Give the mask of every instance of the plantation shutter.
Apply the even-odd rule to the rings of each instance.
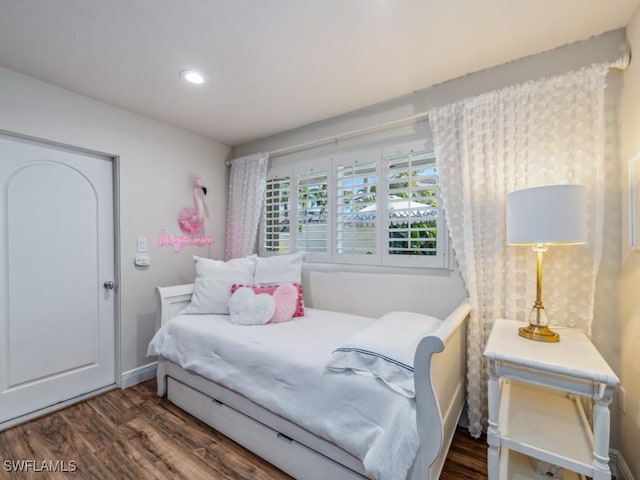
[[[296,247],[297,251],[304,251],[310,254],[318,253],[325,254],[329,252],[330,232],[328,220],[329,207],[328,180],[329,170],[312,170],[297,174],[297,203]]]
[[[434,153],[426,150],[395,155],[387,158],[387,194],[386,217],[387,224],[386,235],[387,239],[385,256],[386,263],[399,265],[416,261],[415,256],[428,256],[433,258],[428,263],[433,263],[434,258],[440,251],[438,243],[442,233],[441,229],[442,218],[439,200],[439,192]],[[441,266],[442,260],[436,259],[434,266]]]
[[[378,175],[377,171],[378,161],[356,161],[352,163],[338,165],[336,169],[336,212],[335,233],[336,241],[335,252],[337,256],[343,256],[342,261],[348,261],[349,256],[360,256],[359,264],[364,262],[362,256],[371,256],[372,263],[379,259],[377,243],[377,231],[378,219],[376,210],[378,197],[377,193],[378,181]]]
[[[441,202],[434,154],[427,140],[407,142],[355,149],[328,156],[271,164],[266,183],[263,221],[261,228],[260,251],[261,255],[274,255],[305,251],[305,262],[354,264],[420,268],[446,268],[448,264],[447,232]]]
[[[261,253],[290,253],[290,241],[291,181],[289,177],[283,178],[272,178],[267,180],[266,185],[262,232]]]

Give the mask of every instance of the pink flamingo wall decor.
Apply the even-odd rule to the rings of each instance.
[[[184,209],[178,218],[178,222],[181,229],[186,233],[196,233],[200,231],[204,223],[204,214],[203,195],[206,195],[207,189],[204,185],[199,177],[195,177],[193,181],[193,191],[194,207],[188,207]]]

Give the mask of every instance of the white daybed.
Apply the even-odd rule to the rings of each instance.
[[[306,480],[334,480],[367,478],[363,463],[347,451],[239,394],[161,356],[158,360],[158,396],[166,396],[173,403],[263,458],[295,478]],[[411,480],[434,480],[439,477],[464,403],[465,379],[465,329],[470,307],[465,299],[449,315],[437,330],[420,341],[414,358],[415,396],[415,408],[418,436],[420,444],[415,460],[407,478]],[[162,326],[189,303],[194,286],[190,284],[157,289],[160,299]]]

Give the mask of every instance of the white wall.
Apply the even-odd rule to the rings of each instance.
[[[119,289],[121,303],[120,320],[121,372],[149,363],[146,353],[147,345],[154,332],[158,309],[154,289],[158,286],[192,282],[194,274],[191,254],[223,258],[227,191],[227,171],[224,162],[230,152],[228,147],[209,139],[88,98],[0,67],[0,130],[12,132],[110,154],[120,158],[120,263],[121,275]],[[209,190],[205,203],[208,214],[205,233],[214,237],[213,247],[185,247],[178,255],[168,247],[159,248],[156,244],[158,233],[164,227],[169,232],[179,232],[176,219],[182,208],[192,205],[191,177],[199,174]],[[145,269],[133,266],[137,236],[147,236],[152,263]]]
[[[622,52],[624,44],[624,30],[617,30],[580,42],[462,77],[389,101],[260,140],[234,147],[233,154],[238,156],[258,151],[269,151],[410,116],[453,101],[517,83],[560,74],[594,63],[616,60]],[[606,143],[605,148],[606,167],[605,250],[598,278],[593,330],[593,341],[616,372],[620,372],[620,321],[618,295],[621,274],[620,227],[620,191],[618,108],[621,79],[620,72],[611,71],[607,78],[605,114]],[[325,269],[321,275],[306,273],[323,288],[323,298],[319,300],[314,289],[312,301],[344,308],[352,303],[352,309],[376,312],[401,305],[407,298],[399,296],[404,292],[416,309],[427,310],[433,297],[451,303],[464,289],[457,271],[447,272],[422,271],[419,280],[413,275],[396,271],[384,273],[384,269],[363,274],[359,279],[359,284],[366,287],[366,295],[345,296],[345,292],[353,292],[354,276],[342,272],[342,268],[336,267],[338,274],[328,277]],[[316,148],[275,159],[276,162],[293,162],[316,156],[329,155],[357,144],[377,144],[387,138],[412,140],[430,135],[427,122],[418,122],[391,131]],[[611,444],[615,449],[619,443],[618,410],[616,400],[612,405],[612,427]],[[333,291],[339,294],[329,295],[328,281],[332,283]],[[398,300],[394,303],[389,299],[390,295]],[[640,98],[635,98],[634,106],[640,102]],[[635,271],[640,278],[640,267]],[[429,59],[416,59],[427,63]],[[640,306],[636,313],[640,316]]]
[[[619,166],[622,173],[620,185],[622,208],[621,243],[622,247],[622,255],[621,324],[620,334],[621,358],[621,383],[627,391],[626,400],[626,413],[621,413],[621,427],[620,450],[636,480],[640,478],[640,392],[640,252],[629,247],[629,211],[628,160],[640,152],[640,9],[635,12],[627,28],[627,39],[635,56],[624,76],[620,116],[621,130],[621,153]],[[636,212],[637,219],[640,212]]]
[[[456,100],[513,84],[561,73],[582,67],[591,63],[612,60],[621,53],[621,47],[624,41],[624,30],[616,30],[588,40],[563,47],[538,55],[532,56],[462,77],[378,104],[265,138],[232,147],[234,157],[260,151],[269,151],[402,118],[426,111],[432,107],[446,104]],[[333,145],[313,150],[313,154],[331,153],[336,151]],[[290,156],[296,158],[305,158],[301,153]],[[375,82],[375,72],[371,72],[370,80]],[[428,58],[415,60],[429,62]]]

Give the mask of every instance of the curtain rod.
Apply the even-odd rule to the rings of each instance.
[[[428,118],[427,112],[423,112],[418,114],[403,118],[351,131],[291,146],[275,150],[268,152],[270,158],[276,156],[287,154],[326,144],[331,143],[337,143],[338,141],[398,126],[415,121]]]
[[[268,152],[270,158],[300,151],[310,148],[331,143],[337,143],[338,141],[398,126],[415,121],[425,119],[429,116],[427,112],[423,112],[411,116],[359,129],[298,144],[291,146],[278,149]],[[610,63],[609,68],[620,70],[625,70],[629,65],[631,60],[631,56],[630,52],[626,51],[616,60]],[[231,161],[227,160],[226,164],[230,167]]]

